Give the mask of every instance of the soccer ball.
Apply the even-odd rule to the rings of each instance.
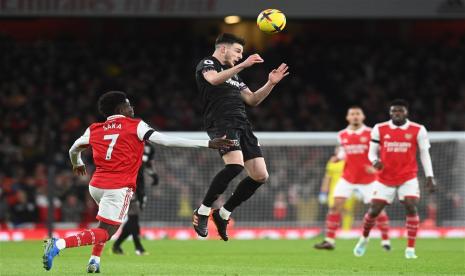
[[[259,13],[257,20],[257,25],[261,31],[266,32],[264,33],[272,34],[277,33],[283,30],[286,24],[286,18],[284,14],[280,11],[276,9],[267,9]]]

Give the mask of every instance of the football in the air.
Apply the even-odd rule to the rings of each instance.
[[[279,10],[275,9],[267,9],[259,13],[257,20],[257,25],[261,31],[266,32],[264,33],[272,34],[280,32],[285,28],[286,24],[286,18],[284,14]]]

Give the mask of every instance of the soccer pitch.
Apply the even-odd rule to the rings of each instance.
[[[357,258],[352,255],[352,250],[357,240],[339,240],[335,251],[318,251],[312,248],[313,244],[320,240],[232,240],[228,242],[207,240],[186,241],[164,240],[143,242],[150,256],[135,256],[131,240],[122,245],[126,255],[112,255],[108,252],[112,242],[106,247],[102,256],[101,273],[109,275],[283,275],[393,275],[465,275],[465,239],[421,239],[417,241],[417,254],[419,258],[415,260],[404,260],[405,240],[393,240],[393,252],[384,252],[376,239],[371,240],[365,257]],[[42,242],[1,242],[0,247],[0,275],[72,275],[85,274],[91,247],[68,249],[55,259],[52,271],[46,272],[42,266],[42,258],[43,249]]]

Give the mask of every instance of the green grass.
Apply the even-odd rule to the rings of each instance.
[[[406,240],[393,240],[393,251],[387,253],[381,250],[378,240],[372,240],[365,256],[360,258],[352,256],[352,250],[356,240],[339,240],[335,251],[329,252],[316,251],[312,247],[317,240],[254,240],[250,241],[232,240],[228,242],[216,241],[175,241],[171,240],[153,241],[143,241],[146,248],[151,254],[147,256],[135,256],[130,240],[124,244],[125,256],[110,255],[107,247],[102,257],[102,274],[111,275],[282,275],[376,275],[465,275],[465,241],[461,239],[422,239],[417,242],[417,254],[419,258],[415,260],[405,260],[403,254]],[[91,248],[87,247],[68,249],[56,258],[51,272],[46,272],[42,267],[41,258],[43,251],[42,242],[0,242],[0,275],[71,275],[84,274]]]

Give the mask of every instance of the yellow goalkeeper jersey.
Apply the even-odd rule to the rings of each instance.
[[[345,165],[345,161],[343,160],[339,160],[341,161],[335,162],[328,161],[326,167],[326,176],[330,177],[329,191],[328,196],[328,203],[329,207],[333,207],[334,201],[333,195],[334,193],[335,187],[341,176]]]

